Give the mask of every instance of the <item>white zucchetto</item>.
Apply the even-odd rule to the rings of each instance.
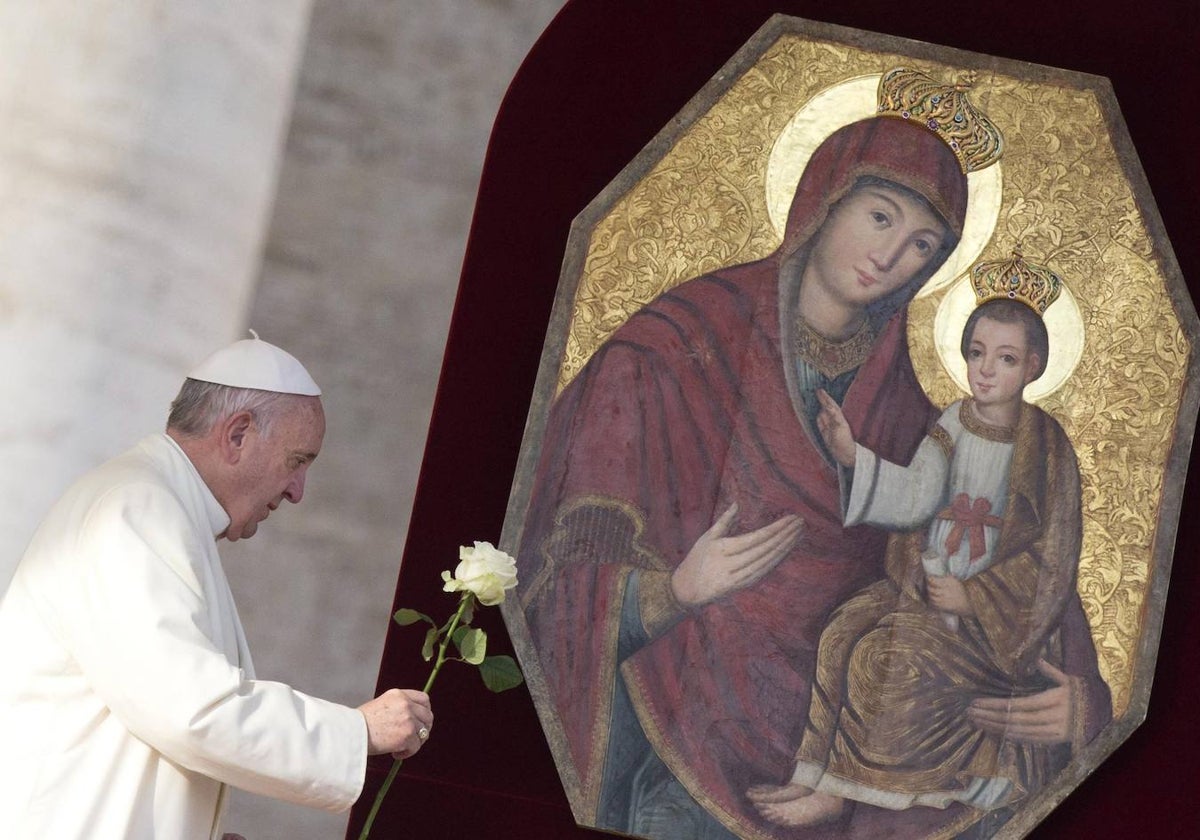
[[[290,354],[278,347],[260,339],[254,331],[250,330],[252,338],[238,341],[212,354],[187,374],[187,378],[233,387],[307,396],[320,396],[321,390],[300,362]]]

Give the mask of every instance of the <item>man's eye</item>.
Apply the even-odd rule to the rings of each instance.
[[[872,211],[870,215],[873,221],[878,224],[884,225],[890,222],[890,219],[887,214],[880,211]]]
[[[917,239],[914,244],[918,251],[923,255],[930,253],[933,249],[931,243],[923,239]]]

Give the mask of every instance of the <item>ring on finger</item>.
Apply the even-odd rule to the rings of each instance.
[[[418,730],[417,735],[418,739],[422,742],[426,741],[429,737],[430,733],[429,729],[423,726]]]

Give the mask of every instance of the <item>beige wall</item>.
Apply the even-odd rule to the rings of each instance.
[[[308,0],[268,0],[253,4],[199,0],[100,2],[0,2],[0,346],[0,495],[0,588],[4,587],[39,518],[75,476],[164,424],[166,406],[179,386],[180,374],[203,355],[234,337],[253,292],[308,14]]]

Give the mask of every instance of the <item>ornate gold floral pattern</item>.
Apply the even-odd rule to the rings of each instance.
[[[984,256],[996,260],[1021,244],[1053,265],[1071,287],[1084,312],[1086,351],[1071,380],[1039,404],[1062,423],[1078,453],[1083,485],[1084,542],[1078,585],[1118,716],[1127,709],[1147,590],[1166,457],[1173,435],[1189,351],[1140,212],[1119,163],[1099,104],[1092,92],[980,71],[971,95],[1005,134],[1004,197],[1000,220]],[[764,190],[771,143],[795,112],[816,93],[843,80],[903,65],[951,80],[968,69],[786,34],[677,140],[667,155],[625,194],[593,229],[573,309],[558,387],[568,383],[595,350],[629,316],[666,289],[705,272],[767,256],[779,242],[768,220]],[[910,311],[910,349],[921,382],[936,403],[944,406],[963,396],[936,360],[932,326],[939,294],[916,300]]]

